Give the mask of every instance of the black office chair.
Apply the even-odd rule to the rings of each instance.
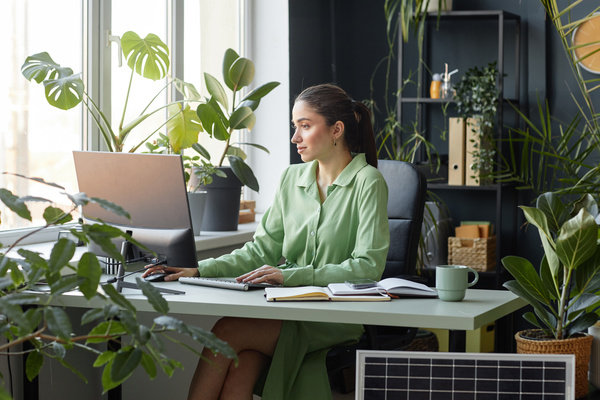
[[[378,168],[383,175],[387,183],[389,191],[387,212],[388,212],[390,235],[390,246],[382,279],[397,276],[407,279],[416,278],[416,269],[419,241],[422,227],[427,185],[424,174],[412,164],[404,161],[384,160],[378,160]],[[359,343],[353,346],[345,346],[332,349],[327,355],[327,368],[333,385],[338,386],[340,391],[349,392],[353,390],[354,381],[353,376],[357,349],[384,350],[395,350],[400,349],[410,344],[416,335],[418,328],[375,326],[366,325],[364,334]]]

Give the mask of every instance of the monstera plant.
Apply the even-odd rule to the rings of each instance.
[[[141,142],[132,146],[128,151],[133,152],[166,125],[171,146],[177,152],[197,142],[201,127],[195,111],[190,107],[190,103],[199,101],[200,95],[193,85],[169,76],[168,73],[170,64],[168,47],[157,35],[149,34],[144,38],[130,31],[124,34],[121,39],[122,50],[131,72],[121,119],[117,127],[112,126],[105,114],[88,94],[80,73],[74,73],[71,68],[62,66],[53,60],[47,52],[38,53],[27,57],[21,69],[25,78],[44,85],[46,98],[50,105],[65,110],[71,109],[81,103],[86,107],[90,116],[98,128],[109,151],[121,152],[125,150],[125,143],[131,131],[152,115],[168,107],[168,119],[145,137]],[[151,99],[143,111],[126,123],[125,120],[133,79],[136,74],[144,78],[156,81],[169,77],[164,87]],[[183,94],[185,99],[150,109],[155,99],[171,84],[175,84],[176,89]]]

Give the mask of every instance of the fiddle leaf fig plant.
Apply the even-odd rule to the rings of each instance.
[[[255,124],[256,118],[254,112],[260,104],[260,100],[278,86],[280,82],[269,82],[258,87],[239,100],[240,91],[254,81],[255,69],[253,62],[247,58],[241,57],[232,49],[228,49],[225,53],[223,63],[223,81],[225,86],[209,73],[204,74],[206,87],[210,97],[207,101],[199,104],[196,111],[203,128],[211,138],[225,143],[224,150],[216,166],[221,168],[226,157],[234,174],[239,178],[241,182],[252,190],[259,191],[259,184],[252,170],[245,162],[246,155],[240,146],[245,145],[255,147],[269,153],[268,149],[258,144],[245,142],[231,143],[233,131],[245,129],[251,131]],[[225,87],[230,90],[231,100],[229,97]]]
[[[141,365],[151,379],[155,378],[159,369],[171,377],[177,368],[182,368],[181,363],[164,353],[165,341],[174,342],[201,356],[201,345],[230,358],[236,358],[236,354],[227,344],[201,328],[189,325],[169,315],[169,304],[152,284],[137,278],[139,288],[157,314],[151,325],[142,324],[132,303],[110,283],[103,283],[100,263],[94,253],[86,252],[76,257],[76,242],[63,237],[56,241],[49,256],[18,246],[24,238],[53,226],[59,226],[84,243],[95,242],[114,258],[124,262],[122,255],[111,239],[122,237],[143,248],[130,235],[104,223],[77,226],[72,224],[72,215],[80,206],[93,202],[126,218],[130,215],[119,206],[102,199],[86,197],[85,193],[65,194],[71,203],[67,212],[55,206],[47,199],[36,197],[19,197],[7,189],[0,189],[0,201],[21,218],[33,219],[27,203],[49,203],[43,213],[45,225],[7,245],[0,245],[0,334],[5,338],[0,345],[0,357],[26,356],[27,377],[31,380],[38,375],[46,358],[55,359],[82,379],[87,379],[65,359],[66,354],[77,348],[96,356],[93,366],[102,369],[102,385],[105,392],[125,382]],[[73,319],[60,304],[60,296],[67,291],[80,291],[82,296],[94,303],[96,307],[84,313],[80,320]],[[118,350],[99,350],[96,344],[119,340],[122,347]],[[197,346],[191,346],[171,335],[175,332],[193,339]],[[65,192],[65,188],[38,178],[26,178]],[[24,343],[30,343],[29,347],[17,352],[9,350]],[[4,389],[0,385],[0,398],[10,398]],[[47,282],[46,288],[36,285],[41,281]],[[74,333],[83,329],[85,333]]]
[[[132,31],[124,33],[120,41],[123,53],[131,72],[122,114],[117,127],[112,126],[106,115],[88,94],[80,73],[74,73],[71,68],[60,66],[46,51],[27,57],[21,68],[23,76],[27,79],[44,85],[46,98],[49,104],[63,110],[68,110],[82,103],[99,130],[109,151],[121,152],[125,150],[125,142],[131,132],[150,116],[169,106],[169,115],[168,120],[146,136],[141,142],[130,147],[129,152],[134,152],[167,124],[172,146],[177,151],[197,141],[201,126],[196,115],[190,108],[189,102],[199,102],[200,96],[193,85],[167,75],[170,66],[168,46],[157,36],[149,33],[144,39]],[[150,101],[142,112],[126,123],[126,118],[129,96],[132,89],[134,74],[155,81],[169,77],[166,84]],[[183,95],[185,99],[149,110],[156,98],[172,83]]]
[[[561,200],[556,192],[548,192],[538,197],[536,207],[520,206],[528,222],[538,230],[545,254],[537,271],[527,259],[511,255],[502,259],[502,263],[515,279],[504,284],[507,289],[526,300],[533,308],[534,312],[527,312],[523,317],[529,322],[541,329],[547,337],[559,339],[567,338],[579,332],[585,331],[597,321],[600,307],[600,237],[598,205],[590,194],[585,195],[576,203],[571,211]]]

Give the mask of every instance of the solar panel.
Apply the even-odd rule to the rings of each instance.
[[[552,355],[473,353],[446,353],[381,351],[359,350],[357,354],[356,399],[363,400],[526,400],[567,400],[575,398],[574,355]]]

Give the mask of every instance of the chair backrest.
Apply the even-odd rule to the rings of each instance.
[[[382,279],[400,275],[414,275],[416,271],[416,266],[418,255],[419,240],[422,227],[424,209],[427,187],[427,182],[423,173],[412,164],[408,162],[391,160],[378,160],[378,167],[388,185],[389,193],[387,210],[389,219],[390,237],[390,246]]]

